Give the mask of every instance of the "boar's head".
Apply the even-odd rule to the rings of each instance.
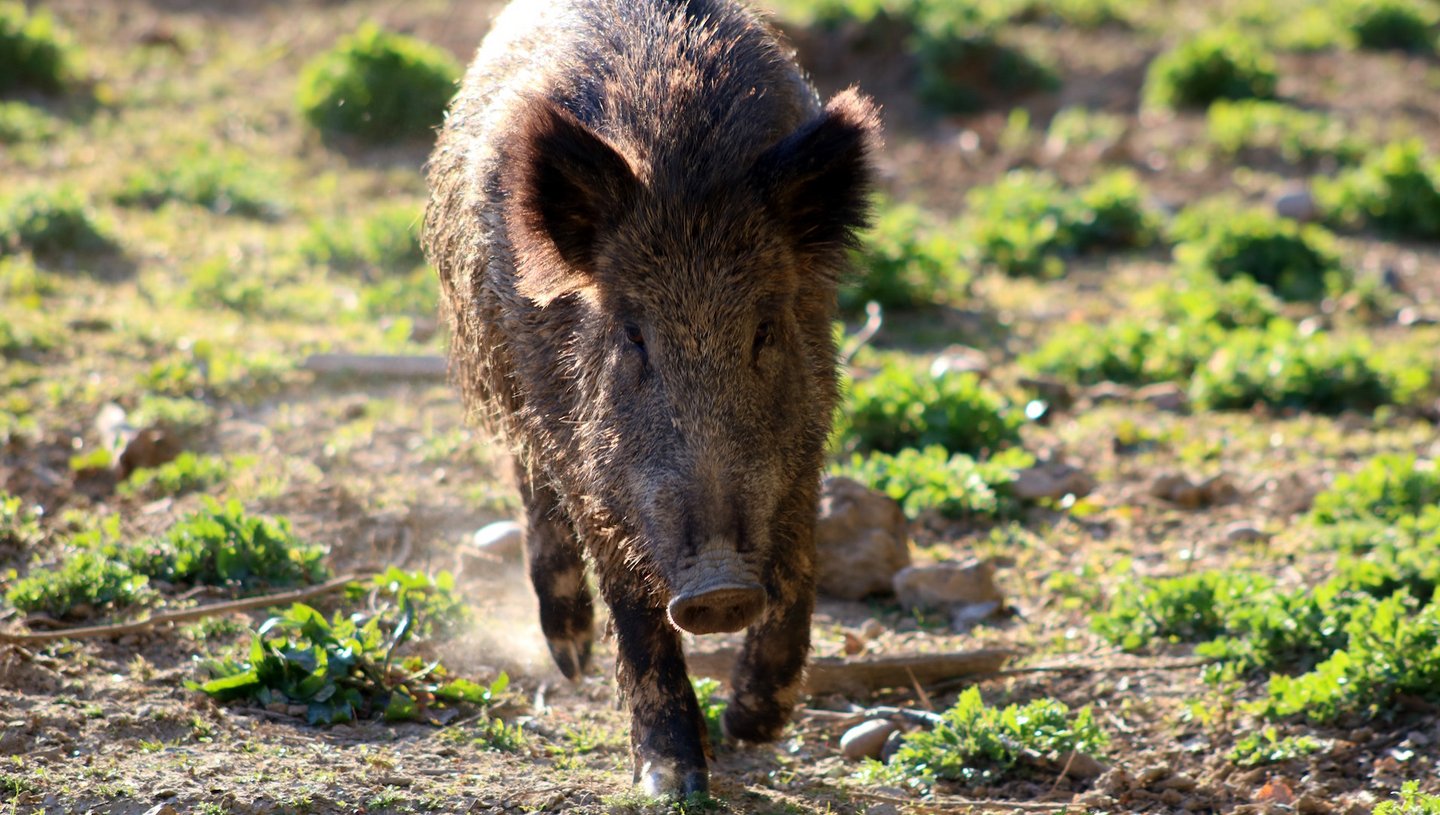
[[[686,173],[684,167],[658,165],[603,137],[554,102],[533,99],[513,134],[504,177],[506,224],[516,259],[516,289],[545,312],[570,309],[573,329],[555,373],[574,394],[570,416],[586,493],[629,528],[628,557],[655,578],[674,625],[696,634],[739,630],[753,622],[767,604],[766,565],[787,534],[777,520],[785,503],[813,496],[835,400],[835,350],[832,332],[836,286],[868,207],[870,156],[879,131],[875,109],[867,99],[850,90],[835,97],[816,117],[767,147],[735,151],[748,157],[722,172]]]

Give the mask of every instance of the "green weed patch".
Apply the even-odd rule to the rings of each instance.
[[[972,373],[934,377],[920,367],[891,363],[871,376],[853,382],[848,402],[837,418],[836,437],[844,449],[865,452],[895,453],[903,449],[936,445],[952,453],[979,455],[1018,442],[1023,415]]]
[[[1349,277],[1341,265],[1334,237],[1321,227],[1300,224],[1256,210],[1221,216],[1200,206],[1197,212],[1182,216],[1174,227],[1182,242],[1175,249],[1176,260],[1183,266],[1207,270],[1223,281],[1246,275],[1264,284],[1283,299],[1301,301],[1322,299],[1326,294],[1339,292],[1347,286]]]
[[[1156,58],[1149,69],[1143,95],[1148,105],[1167,108],[1204,108],[1216,101],[1224,99],[1273,99],[1279,82],[1274,60],[1258,43],[1235,31],[1221,29],[1204,32]]]
[[[1436,11],[1432,6],[1413,0],[1350,0],[1342,5],[1342,14],[1357,47],[1374,50],[1397,50],[1415,53],[1434,53],[1436,45]]]
[[[1371,152],[1362,165],[1331,179],[1318,177],[1312,182],[1317,203],[1327,220],[1340,227],[1351,228],[1371,227],[1394,236],[1428,239],[1440,237],[1440,168],[1418,139],[1389,144],[1379,151]]]
[[[210,677],[202,682],[187,682],[187,686],[224,703],[243,701],[261,705],[280,704],[302,706],[309,724],[334,724],[381,716],[387,721],[421,721],[440,724],[450,708],[487,710],[498,702],[509,685],[504,673],[488,686],[452,676],[437,662],[427,663],[419,656],[401,656],[398,652],[414,635],[417,618],[413,604],[368,617],[337,612],[330,620],[308,605],[296,604],[283,614],[269,619],[256,631],[245,660],[213,659],[202,662],[201,670]]]
[[[204,143],[182,150],[169,151],[162,163],[142,168],[130,174],[114,197],[120,205],[156,208],[173,201],[199,206],[221,215],[231,214],[253,218],[275,218],[285,209],[271,192],[280,185],[265,171],[235,151],[216,151]]]
[[[0,95],[24,89],[53,93],[63,90],[73,79],[73,53],[67,37],[56,25],[52,16],[44,11],[29,12],[21,2],[0,2]]]
[[[1373,815],[1440,815],[1440,796],[1421,793],[1418,782],[1411,781],[1404,784],[1393,800],[1382,802],[1374,810]]]
[[[1304,757],[1324,750],[1324,744],[1315,738],[1306,735],[1280,737],[1275,727],[1266,727],[1259,731],[1249,733],[1240,739],[1228,756],[1231,761],[1242,767],[1254,767],[1278,763]]]
[[[426,137],[440,124],[461,73],[461,67],[442,49],[411,37],[386,31],[373,24],[367,24],[304,67],[299,80],[297,102],[305,121],[324,134],[349,134],[371,143]]]
[[[1108,736],[1098,727],[1088,707],[1073,712],[1058,700],[1044,699],[997,709],[984,703],[977,688],[972,687],[963,692],[952,707],[944,712],[934,727],[905,735],[901,747],[886,765],[870,759],[860,773],[864,780],[927,789],[942,781],[973,785],[997,782],[1014,771],[1025,752],[1052,758],[1062,765],[1072,752],[1093,754],[1108,745]]]
[[[38,518],[24,504],[20,498],[0,490],[0,548],[18,549],[32,545],[41,539],[42,533]]]
[[[0,144],[38,143],[52,139],[58,132],[58,128],[54,120],[41,109],[23,102],[0,102]]]
[[[1016,169],[991,186],[974,188],[966,194],[967,208],[959,227],[967,259],[977,266],[991,268],[1013,276],[1057,277],[1063,273],[1065,259],[1091,250],[1145,247],[1155,238],[1154,219],[1143,204],[1143,191],[1137,177],[1125,170],[1103,176],[1080,190],[1066,190],[1050,173]]]
[[[425,262],[418,238],[420,211],[416,206],[405,204],[384,206],[365,216],[318,221],[311,224],[308,234],[300,245],[301,254],[308,261],[346,272],[362,272],[367,279],[378,280],[397,273],[409,271]]]
[[[1316,496],[1311,512],[1312,522],[1323,525],[1335,525],[1348,522],[1377,520],[1389,524],[1401,523],[1408,517],[1440,511],[1440,470],[1433,461],[1419,461],[1414,456],[1398,455],[1383,455],[1373,459],[1354,473],[1338,475],[1332,486]]]
[[[855,282],[841,287],[840,301],[843,311],[859,314],[868,302],[876,302],[886,309],[909,309],[958,300],[968,286],[969,275],[963,264],[961,248],[925,210],[906,204],[886,203],[879,207],[875,223],[863,237],[862,248],[856,253],[855,264],[860,274]]]
[[[68,252],[89,253],[111,251],[117,246],[107,227],[102,225],[90,205],[74,187],[61,185],[28,188],[0,199],[0,255],[25,249],[37,255],[52,256]]]
[[[1034,464],[1034,458],[1023,450],[1012,448],[983,461],[962,453],[951,454],[938,445],[921,449],[904,449],[893,455],[884,453],[854,454],[848,462],[834,467],[831,472],[854,479],[895,499],[912,518],[931,509],[948,518],[1001,520],[1018,516],[1023,506],[1008,487],[1017,479],[1019,470]]]
[[[188,450],[172,461],[155,468],[137,470],[118,489],[119,494],[126,497],[153,499],[178,496],[190,492],[205,492],[225,482],[231,476],[232,464],[221,457],[213,456],[198,456]]]
[[[117,522],[113,520],[102,529],[83,532],[68,542],[72,553],[57,567],[32,569],[28,576],[16,582],[6,594],[6,601],[18,610],[64,616],[84,605],[93,611],[107,606],[119,608],[149,599],[147,584],[152,579],[183,586],[210,585],[250,588],[321,581],[330,573],[322,561],[324,548],[297,540],[285,519],[247,517],[237,501],[222,505],[209,500],[206,509],[182,519],[161,536],[130,544],[121,543]]]
[[[1358,164],[1372,148],[1366,141],[1353,135],[1344,123],[1323,113],[1304,110],[1277,102],[1250,99],[1236,101],[1220,100],[1209,106],[1207,113],[1207,136],[1220,152],[1231,156],[1248,157],[1273,155],[1290,164],[1314,165],[1327,158],[1341,165]]]

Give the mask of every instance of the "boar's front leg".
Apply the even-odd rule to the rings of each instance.
[[[541,627],[553,658],[562,673],[570,680],[578,680],[588,665],[593,637],[593,603],[587,582],[585,566],[576,532],[560,505],[558,496],[552,488],[538,481],[539,475],[526,472],[518,466],[521,491],[527,515],[526,553],[531,580],[538,599]]]
[[[775,562],[767,573],[767,607],[762,616],[747,632],[741,654],[732,672],[732,695],[722,718],[722,726],[727,737],[744,741],[765,742],[779,738],[803,692],[803,674],[810,645],[810,627],[815,598],[813,519],[812,511],[800,515],[792,541],[778,549]]]
[[[672,627],[663,603],[652,587],[633,567],[616,563],[614,568],[602,568],[600,575],[601,591],[610,609],[617,645],[617,683],[631,711],[631,741],[635,778],[647,794],[654,796],[681,796],[708,790],[707,756],[709,748],[704,721],[688,675],[678,632]]]

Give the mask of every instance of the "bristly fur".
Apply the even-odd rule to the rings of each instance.
[[[799,695],[814,594],[814,520],[825,445],[838,396],[833,335],[836,289],[867,213],[872,158],[879,147],[879,118],[872,103],[852,89],[823,104],[775,33],[735,0],[517,0],[500,16],[463,81],[428,167],[432,195],[424,227],[424,249],[440,275],[453,369],[468,407],[515,452],[530,530],[527,549],[544,631],[561,670],[578,677],[589,654],[592,599],[582,578],[585,557],[593,564],[617,632],[620,683],[631,704],[636,775],[661,791],[683,792],[705,783],[705,740],[667,604],[740,585],[764,603],[717,610],[750,627],[724,726],[738,739],[774,739]]]

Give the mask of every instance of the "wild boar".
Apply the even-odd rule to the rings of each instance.
[[[497,19],[462,83],[427,167],[431,196],[424,222],[425,251],[439,273],[451,337],[452,370],[472,411],[511,446],[527,518],[527,560],[549,649],[566,677],[579,677],[590,658],[594,611],[585,568],[589,559],[616,632],[618,685],[629,703],[636,780],[651,794],[684,794],[708,788],[706,729],[686,671],[679,630],[700,634],[747,630],[722,725],[729,738],[762,742],[779,736],[801,691],[815,584],[814,526],[825,446],[838,396],[833,331],[837,285],[866,214],[879,125],[874,104],[852,88],[823,104],[776,34],[756,14],[731,0],[516,0]]]

